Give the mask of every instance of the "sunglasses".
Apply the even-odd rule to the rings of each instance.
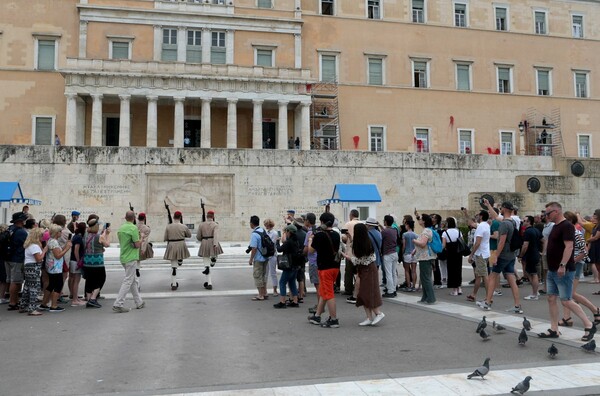
[[[547,216],[554,212],[556,212],[556,210],[551,210],[544,213],[546,216]]]

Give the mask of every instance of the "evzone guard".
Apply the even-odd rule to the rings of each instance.
[[[202,218],[202,222],[199,226],[197,234],[197,238],[200,243],[200,247],[198,252],[198,256],[203,258],[204,269],[203,273],[206,277],[206,281],[204,283],[204,287],[209,290],[212,290],[211,269],[216,263],[218,255],[223,253],[219,240],[219,226],[214,217],[214,211],[210,210],[205,214],[204,204],[201,203],[203,213]]]
[[[171,290],[177,290],[179,285],[176,279],[177,267],[181,265],[184,259],[191,257],[185,242],[185,238],[191,238],[191,232],[186,225],[183,224],[182,215],[181,211],[176,211],[171,219],[169,206],[165,203],[168,213],[169,223],[165,230],[164,241],[168,242],[166,250],[163,258],[170,261],[172,270],[171,281]]]

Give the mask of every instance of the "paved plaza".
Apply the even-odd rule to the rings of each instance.
[[[523,316],[504,312],[513,304],[509,289],[501,296],[494,297],[494,309],[485,313],[465,299],[471,287],[464,287],[464,296],[452,297],[447,289],[436,290],[437,304],[429,306],[418,305],[419,293],[399,293],[397,298],[384,300],[385,319],[375,327],[359,327],[364,311],[345,302],[345,296],[337,295],[340,329],[325,329],[309,324],[307,309],[315,303],[315,295],[309,286],[309,294],[300,308],[274,310],[275,296],[264,302],[250,301],[255,291],[244,243],[225,243],[224,252],[213,271],[213,291],[204,290],[201,260],[196,257],[186,260],[178,272],[179,290],[170,291],[170,265],[161,259],[164,249],[156,248],[156,258],[144,263],[140,285],[147,307],[124,314],[113,313],[111,308],[123,275],[116,246],[106,250],[107,282],[103,290],[102,310],[67,306],[65,313],[30,317],[0,309],[0,340],[2,347],[0,366],[0,395],[165,395],[169,394],[258,395],[477,395],[506,394],[527,375],[533,377],[529,394],[579,395],[600,394],[600,361],[596,353],[586,353],[580,349],[583,330],[579,321],[554,342],[560,351],[556,359],[549,359],[547,352],[550,342],[533,335],[549,327],[547,301],[521,301],[526,315],[534,326],[526,346],[519,346],[517,340]],[[489,356],[491,369],[485,380],[465,378]],[[482,341],[474,330],[484,314],[488,317],[490,341]],[[599,286],[584,282],[579,290],[589,296]],[[466,282],[473,278],[470,266],[464,265],[463,277]],[[492,320],[508,329],[498,334],[491,327]],[[521,297],[530,294],[529,285],[520,287]],[[190,253],[195,254],[198,248],[190,244]],[[596,304],[600,303],[598,296],[591,296]]]

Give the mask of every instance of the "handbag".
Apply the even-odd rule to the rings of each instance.
[[[464,241],[460,235],[459,236],[456,242],[456,253],[457,253],[462,256],[465,257],[469,256],[471,254],[471,250],[468,246]]]
[[[291,255],[287,254],[282,254],[284,255],[278,255],[277,258],[277,267],[278,269],[283,271],[292,269],[293,264],[292,260]]]

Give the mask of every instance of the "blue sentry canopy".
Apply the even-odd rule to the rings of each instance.
[[[375,184],[336,184],[333,191],[331,199],[326,199],[318,202],[319,205],[325,205],[333,203],[346,202],[381,202],[381,197]]]
[[[35,205],[41,205],[41,201],[29,198],[24,198],[19,182],[0,182],[0,202],[7,202],[20,204]]]

